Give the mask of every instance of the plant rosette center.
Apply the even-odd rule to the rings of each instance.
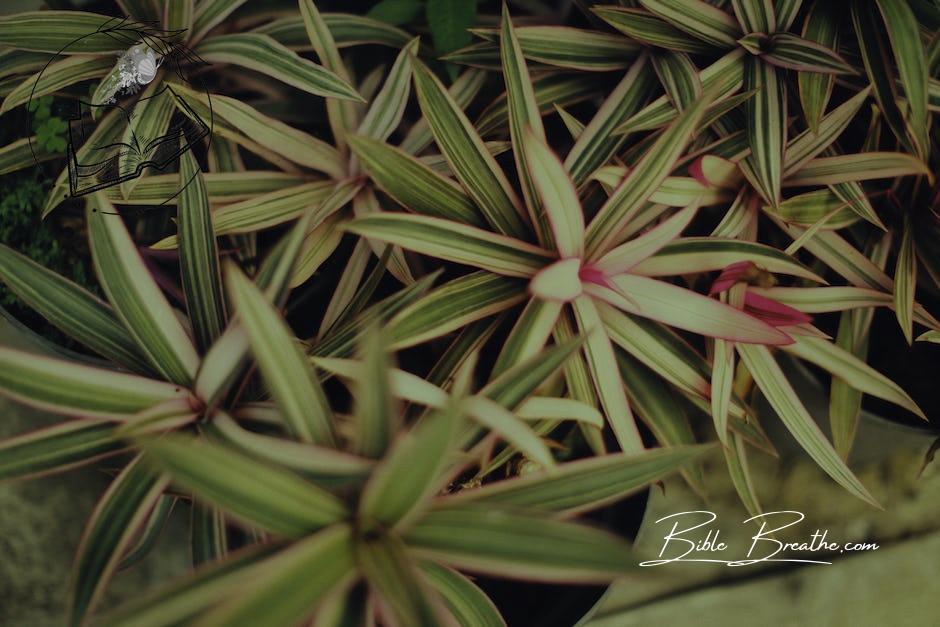
[[[574,300],[583,293],[584,283],[592,283],[605,287],[610,287],[610,283],[605,273],[591,264],[584,264],[581,258],[574,257],[562,259],[546,267],[534,275],[529,285],[529,290],[532,295],[541,299],[562,302],[569,302]]]

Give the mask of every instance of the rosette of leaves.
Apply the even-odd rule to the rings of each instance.
[[[691,462],[706,447],[680,447],[561,463],[527,423],[550,418],[601,424],[601,417],[589,406],[534,394],[581,344],[576,338],[542,352],[493,378],[474,393],[472,354],[454,374],[450,391],[393,366],[376,325],[420,296],[430,282],[424,281],[360,310],[348,310],[308,357],[277,311],[287,295],[289,278],[314,209],[306,213],[264,262],[254,283],[232,262],[225,269],[228,298],[224,297],[205,184],[191,155],[186,154],[179,177],[193,180],[179,200],[181,274],[188,316],[171,307],[106,196],[100,191],[88,208],[90,245],[106,302],[5,247],[0,248],[0,279],[49,321],[100,356],[42,356],[7,348],[0,349],[0,394],[69,418],[60,424],[0,442],[0,478],[9,479],[57,472],[105,458],[118,472],[85,527],[69,594],[69,624],[83,624],[97,605],[111,576],[139,560],[152,546],[176,500],[190,500],[195,575],[105,619],[104,624],[169,625],[199,617],[208,624],[291,624],[319,609],[323,616],[353,616],[376,612],[402,624],[442,624],[455,617],[463,624],[501,624],[497,611],[471,581],[451,568],[545,581],[608,581],[634,568],[627,545],[613,535],[555,517],[604,506]],[[511,443],[544,471],[463,494],[452,481],[498,443]],[[349,378],[356,398],[351,417],[334,413],[320,379],[334,375]],[[315,563],[318,584],[288,585]],[[400,400],[420,409],[406,420]],[[251,580],[253,595],[239,593]]]
[[[502,349],[496,370],[541,347],[549,337],[563,338],[576,329],[588,337],[583,355],[566,367],[567,395],[601,407],[623,451],[642,447],[631,410],[631,400],[660,439],[680,441],[691,433],[666,414],[665,387],[655,399],[641,398],[645,382],[630,365],[640,362],[713,416],[720,439],[726,443],[733,476],[746,477],[743,441],[770,449],[744,400],[754,382],[800,444],[830,476],[862,499],[875,502],[845,464],[858,411],[834,411],[838,453],[798,399],[771,352],[774,346],[826,370],[857,401],[866,392],[924,416],[903,389],[864,363],[864,354],[814,328],[808,314],[892,306],[933,330],[939,322],[916,303],[899,302],[894,283],[876,263],[888,251],[875,228],[885,229],[860,181],[918,175],[926,182],[928,169],[919,155],[868,150],[843,156],[835,143],[873,91],[865,87],[788,141],[770,142],[769,136],[786,138],[785,92],[746,82],[750,73],[783,87],[786,67],[824,77],[854,71],[836,52],[812,41],[778,32],[767,2],[733,3],[738,17],[703,2],[688,3],[697,21],[681,13],[687,2],[651,2],[671,6],[673,24],[657,12],[643,16],[687,42],[708,17],[737,37],[702,38],[710,53],[723,46],[733,50],[700,73],[693,64],[682,46],[613,58],[605,67],[595,46],[593,71],[630,68],[587,125],[560,111],[574,139],[563,163],[547,145],[541,118],[543,111],[525,60],[569,69],[586,54],[576,35],[562,27],[512,26],[505,12],[500,30],[481,32],[490,42],[473,49],[498,53],[507,93],[490,108],[504,110],[516,169],[506,173],[486,151],[479,133],[428,70],[417,64],[414,81],[421,109],[457,181],[436,177],[400,151],[364,138],[350,139],[369,176],[410,213],[385,213],[357,219],[348,228],[356,233],[479,270],[437,289],[400,315],[400,324],[416,342],[459,328],[479,335],[485,327],[473,323],[525,301],[526,305]],[[714,300],[690,289],[709,272],[744,262],[753,263],[753,288]],[[836,231],[850,227],[875,244],[879,254],[868,258]],[[845,285],[832,286],[796,258],[801,249],[820,271],[827,265]],[[704,337],[707,360],[668,327]],[[781,228],[757,242],[760,215]],[[783,2],[781,29],[788,28],[799,7]],[[744,479],[738,484],[749,507],[757,509],[754,491]],[[782,200],[781,188],[817,188]],[[776,274],[793,277],[802,282],[778,288]],[[663,83],[667,94],[646,103],[657,82]],[[742,358],[742,385],[734,386],[737,352]],[[750,41],[741,31],[757,33],[759,20],[770,21]],[[587,439],[600,449],[600,439],[585,429]],[[690,225],[702,235],[680,237]]]

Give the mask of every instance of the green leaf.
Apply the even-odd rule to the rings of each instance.
[[[921,341],[933,343],[940,343],[940,331],[933,330],[925,332],[915,339],[918,341]]]
[[[406,25],[416,20],[421,13],[423,6],[422,0],[381,0],[369,9],[367,16],[396,26]]]
[[[913,312],[917,278],[917,260],[914,252],[913,235],[913,225],[908,217],[904,223],[904,228],[900,247],[897,258],[895,273],[894,300],[896,317],[907,342],[911,345],[913,336]]]
[[[470,43],[471,37],[468,29],[473,26],[476,16],[476,3],[462,0],[427,0],[426,7],[426,16],[433,38],[435,49],[440,56]]]
[[[646,10],[620,7],[616,6],[596,6],[591,8],[592,12],[616,29],[634,40],[650,45],[677,52],[696,53],[707,53],[712,51],[712,47]]]
[[[735,46],[742,33],[737,22],[727,13],[700,0],[639,0],[642,6],[663,18],[679,29],[710,45],[723,49],[731,48]]]
[[[48,94],[52,94],[74,84],[87,80],[104,76],[112,67],[113,61],[108,58],[75,55],[51,63],[35,75],[24,79],[9,93],[0,105],[0,115],[18,106]],[[4,37],[0,35],[0,42]]]
[[[755,188],[771,206],[776,206],[779,201],[783,164],[784,148],[786,144],[786,97],[785,84],[781,79],[776,68],[755,58],[749,58],[745,60],[744,90],[757,90],[754,96],[745,102],[745,108],[747,120],[747,138],[752,152],[745,160],[753,172]]]
[[[892,61],[891,43],[884,35],[881,28],[882,20],[879,15],[879,3],[868,0],[854,0],[851,4],[851,16],[861,55],[869,81],[873,87],[875,97],[884,119],[899,141],[911,152],[920,153],[916,148],[919,140],[913,138],[909,133],[904,114],[900,107]],[[916,54],[912,51],[907,59],[909,76],[913,74],[914,69],[910,64]],[[920,44],[917,37],[906,37],[910,40],[919,48]],[[899,20],[893,20],[896,28],[900,25]],[[889,9],[894,17],[893,12],[901,13],[896,9]],[[897,33],[901,38],[906,36],[901,33]]]
[[[104,195],[98,192],[90,202],[86,213],[93,259],[99,281],[121,320],[154,367],[170,380],[183,385],[191,384],[200,360],[189,337],[145,265],[120,216]]]
[[[671,241],[675,240],[694,218],[698,208],[695,204],[678,212],[658,225],[638,237],[619,246],[610,251],[594,264],[594,267],[608,275],[613,275],[627,272],[646,259],[654,255]]]
[[[841,459],[802,403],[774,358],[765,346],[738,344],[736,348],[746,366],[763,394],[781,420],[797,441],[826,473],[851,493],[874,506],[879,507],[875,500]]]
[[[657,75],[665,90],[667,95],[680,112],[702,96],[702,85],[697,70],[688,55],[669,51],[661,51],[652,53],[651,58]]]
[[[372,101],[358,129],[357,133],[381,140],[385,140],[395,129],[399,125],[405,110],[410,92],[412,72],[412,65],[411,60],[417,53],[418,41],[417,37],[402,49],[387,76],[382,88]]]
[[[154,473],[138,456],[116,477],[102,497],[87,523],[74,561],[67,612],[70,626],[84,624],[86,615],[94,610],[101,598],[109,581],[119,565],[125,550],[129,548],[136,532],[141,528],[162,494],[168,480]]]
[[[179,225],[180,263],[183,289],[186,295],[187,308],[199,346],[205,352],[221,334],[226,324],[225,304],[223,299],[218,259],[218,250],[213,228],[212,217],[204,180],[192,152],[186,151],[180,159],[180,183],[183,187],[179,201],[177,219]]]
[[[195,0],[182,0],[181,2],[169,3],[165,5],[163,13],[163,24],[166,29],[171,31],[178,30],[186,32],[190,31],[193,25],[194,11]]]
[[[641,55],[630,67],[628,71],[603,103],[567,155],[564,164],[576,185],[580,187],[594,171],[606,164],[625,142],[625,137],[615,136],[614,130],[633,117],[648,99],[656,84],[656,75],[649,63],[647,55]]]
[[[620,36],[597,31],[561,26],[547,26],[533,25],[514,28],[522,55],[527,59],[552,66],[568,69],[592,72],[618,70],[628,67],[642,49],[635,42]],[[495,29],[474,29],[474,33],[488,40],[495,41],[499,32]],[[458,59],[461,52],[459,51],[444,58],[452,61]],[[476,49],[481,52],[490,51],[490,45],[482,44]]]
[[[377,458],[384,454],[398,426],[397,422],[398,412],[392,398],[390,375],[391,360],[388,354],[387,337],[378,327],[372,327],[366,334],[360,353],[362,365],[357,374],[353,392],[355,402],[356,438],[357,452],[367,457]]]
[[[746,33],[771,33],[777,30],[775,12],[770,0],[731,0],[732,7],[742,29]]]
[[[349,72],[340,55],[333,36],[323,17],[312,0],[300,0],[298,4],[308,39],[324,67],[348,85],[352,83]],[[335,144],[339,150],[343,151],[346,133],[354,129],[359,116],[357,110],[356,104],[347,100],[339,100],[327,99],[326,104],[327,113]]]
[[[463,491],[442,499],[440,507],[449,507],[453,504],[478,503],[487,505],[508,506],[562,513],[569,516],[599,508],[619,501],[666,477],[687,465],[707,451],[713,450],[711,444],[660,448],[634,453],[615,453],[561,464],[553,472],[540,471],[520,477],[488,484],[480,488]]]
[[[449,478],[444,472],[450,460],[450,456],[462,419],[462,411],[457,405],[451,405],[426,417],[409,431],[398,438],[383,461],[376,467],[364,489],[360,500],[359,513],[367,529],[382,526],[407,527],[429,506],[431,498],[445,485]]]
[[[109,16],[86,12],[70,11],[44,11],[26,12],[0,16],[0,45],[21,50],[73,55],[82,54],[120,54],[127,49],[126,37],[134,32],[130,25],[122,25],[120,20]]]
[[[194,566],[219,561],[228,554],[228,542],[225,515],[219,508],[194,501],[191,504],[191,538],[192,560]]]
[[[13,172],[56,158],[62,153],[53,150],[45,143],[41,143],[38,136],[21,138],[0,148],[0,176]]]
[[[500,52],[504,81],[506,86],[508,121],[516,169],[521,180],[524,198],[530,221],[536,226],[540,242],[546,246],[551,240],[551,236],[544,221],[540,216],[540,196],[534,179],[536,175],[530,164],[531,156],[527,151],[527,134],[531,134],[533,141],[545,142],[545,134],[538,105],[527,66],[524,60],[521,46],[511,22],[508,7],[504,5],[502,15],[500,37]]]
[[[555,466],[554,458],[545,442],[526,424],[512,413],[497,403],[483,396],[476,396],[465,401],[464,406],[475,421],[486,428],[491,433],[497,435],[522,453],[529,459],[545,468],[550,468]]]
[[[579,330],[586,338],[584,354],[599,400],[619,446],[625,453],[638,453],[644,449],[643,443],[635,422],[616,363],[611,341],[604,328],[592,299],[586,296],[580,296],[572,302]]]
[[[867,152],[863,153],[825,157],[818,157],[809,161],[796,173],[783,183],[788,187],[799,187],[817,185],[829,185],[848,182],[918,175],[932,176],[931,171],[922,161],[906,153],[894,152]]]
[[[348,514],[346,507],[338,498],[292,473],[259,463],[253,458],[216,444],[186,436],[168,434],[159,438],[142,440],[137,443],[152,463],[170,475],[174,483],[219,506],[242,520],[284,536],[300,537],[344,519]]]
[[[600,209],[588,227],[586,235],[586,249],[589,258],[595,258],[607,252],[616,239],[619,232],[638,212],[649,197],[662,183],[671,172],[690,139],[693,131],[704,112],[709,101],[708,97],[703,97],[679,115],[675,122],[659,136],[655,142],[645,153]]]
[[[190,37],[190,43],[195,42],[203,38],[206,33],[222,22],[233,12],[243,4],[247,0],[201,0],[196,8],[195,14],[193,20],[192,33]]]
[[[366,580],[388,608],[398,624],[416,627],[434,627],[444,624],[442,617],[442,604],[424,580],[408,551],[399,538],[390,535],[379,539],[360,543],[356,547],[357,562]]]
[[[787,352],[812,363],[834,375],[857,390],[895,404],[925,419],[927,418],[910,396],[897,384],[875,370],[851,353],[823,338],[800,336],[795,338],[796,343],[784,348]]]
[[[269,542],[262,545],[255,545],[245,549],[225,560],[203,565],[193,575],[179,578],[144,595],[140,595],[103,617],[99,622],[108,627],[163,627],[186,621],[201,611],[227,598],[239,597],[244,592],[246,584],[253,581],[259,572],[250,568],[284,548],[283,542]]]
[[[527,126],[520,141],[529,179],[540,202],[540,206],[546,215],[556,249],[562,257],[583,257],[585,225],[581,206],[574,184],[561,162],[542,139]]]
[[[546,581],[607,582],[619,576],[636,571],[636,558],[626,543],[613,535],[590,527],[482,504],[441,507],[426,514],[406,535],[405,542],[420,555],[457,568],[505,577]]]
[[[139,182],[144,171],[144,164],[149,160],[147,148],[149,140],[166,136],[175,108],[171,89],[163,88],[161,83],[153,82],[144,92],[138,100],[129,116],[129,123],[125,129],[121,142],[131,147],[119,155],[118,172],[121,177],[131,174],[139,175],[121,182],[119,188],[122,196],[128,196]]]
[[[420,161],[401,150],[367,137],[353,135],[347,138],[352,149],[370,176],[381,189],[406,208],[417,213],[451,220],[475,226],[485,226],[484,221],[471,198],[454,182],[439,175]]]
[[[211,114],[215,117],[213,131],[244,145],[246,138],[260,146],[295,163],[314,169],[335,178],[343,178],[346,173],[345,165],[337,150],[322,140],[266,115],[236,99],[214,93],[211,97]],[[173,88],[188,104],[203,108],[204,113],[209,111],[209,99],[206,95],[175,84]],[[224,122],[233,130],[226,131]]]
[[[0,441],[0,480],[19,479],[64,470],[92,462],[104,456],[118,452],[126,446],[114,437],[117,424],[94,419],[74,419],[54,426],[38,430]]]
[[[208,62],[233,64],[259,72],[314,95],[365,102],[356,90],[346,81],[322,66],[305,59],[268,36],[255,33],[237,33],[215,36],[200,43],[194,52]]]
[[[481,268],[507,276],[528,277],[552,261],[549,252],[525,242],[470,226],[437,218],[399,213],[384,213],[365,216],[352,221],[345,229],[359,235],[399,245],[404,248],[443,259]]]
[[[812,132],[818,132],[818,124],[827,107],[835,80],[832,75],[807,72],[800,72],[797,77],[799,88],[800,101],[809,127]],[[838,7],[834,3],[817,1],[813,3],[803,26],[802,37],[833,50],[838,49],[840,19],[837,11]]]
[[[309,181],[309,177],[300,174],[275,171],[260,170],[255,171],[235,170],[224,172],[202,172],[210,205],[227,204],[252,198],[301,184]],[[163,203],[170,205],[178,204],[179,196],[170,197],[179,190],[179,174],[173,173],[153,175],[141,178],[125,198],[114,186],[105,190],[112,202],[119,205],[157,205]],[[214,138],[211,145],[215,147],[228,141],[222,138]]]
[[[869,95],[870,89],[864,89],[858,94],[854,96],[836,108],[816,123],[816,128],[805,131],[789,141],[786,147],[782,177],[785,179],[797,174],[806,163],[832,145],[856,116],[862,105]]]
[[[333,442],[330,408],[324,393],[310,364],[294,341],[293,334],[259,289],[244,276],[233,264],[226,268],[226,283],[238,320],[246,332],[253,353],[266,386],[282,411],[286,424],[293,435],[304,441],[329,444]]]
[[[297,542],[268,558],[244,568],[241,581],[250,584],[227,598],[192,624],[204,627],[237,627],[245,625],[269,625],[273,627],[289,627],[309,618],[317,604],[331,592],[350,580],[356,568],[353,532],[346,524],[337,524]]]
[[[927,92],[928,70],[923,46],[918,35],[919,29],[918,22],[908,3],[901,0],[875,0],[885,24],[901,82],[906,96],[912,135],[921,157],[929,153],[930,139],[928,135],[929,120],[927,108],[928,96]]]
[[[586,293],[603,300],[629,313],[650,318],[678,328],[707,336],[740,342],[779,345],[787,344],[792,341],[787,335],[759,319],[700,294],[670,283],[632,274],[623,274],[611,279],[618,291],[590,285],[585,289]]]
[[[431,586],[441,595],[447,608],[461,627],[505,627],[506,625],[497,608],[487,595],[468,578],[453,570],[430,561],[425,561],[420,564],[421,570]]]
[[[770,37],[769,52],[761,55],[761,59],[774,66],[803,72],[837,74],[854,74],[855,70],[837,53],[823,45],[788,33],[776,33]]]
[[[828,188],[794,196],[782,202],[775,208],[765,206],[764,210],[777,216],[786,222],[803,227],[809,227],[817,223],[821,220],[826,219],[825,228],[840,229],[858,222],[859,217],[847,204]]]
[[[5,246],[0,245],[0,280],[24,302],[35,310],[56,327],[103,356],[140,373],[151,373],[152,368],[111,308],[88,291]]]
[[[520,202],[504,174],[486,148],[467,117],[437,78],[423,63],[416,61],[414,71],[415,85],[421,109],[428,120],[438,146],[446,157],[457,178],[486,217],[489,223],[504,234],[523,236],[527,230],[521,215],[522,208]]]

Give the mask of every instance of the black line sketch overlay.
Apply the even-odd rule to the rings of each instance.
[[[181,42],[185,29],[172,31],[160,29],[155,23],[117,17],[103,23],[96,29],[71,41],[56,52],[37,75],[27,106],[28,112],[42,73],[66,50],[90,36],[104,34],[128,49],[118,57],[114,68],[102,81],[112,80],[114,86],[99,85],[103,102],[79,101],[73,113],[68,116],[67,152],[69,193],[65,198],[82,196],[139,177],[149,167],[162,171],[175,162],[186,150],[190,150],[204,138],[211,140],[213,122],[211,97],[207,89],[200,89],[207,97],[209,113],[207,121],[203,119],[166,83],[153,94],[125,106],[117,102],[117,96],[134,94],[153,80],[159,67],[169,67],[181,82],[192,85],[182,68],[208,64]],[[139,102],[161,96],[173,98],[174,110],[168,130],[158,137],[140,137],[134,128],[134,109]],[[103,120],[105,110],[117,109],[130,129],[130,142],[120,141],[124,134],[110,134],[105,144],[86,147],[82,162],[78,158],[79,150],[91,133],[92,119]],[[163,205],[172,200],[190,183],[191,179],[159,204]],[[31,140],[30,149],[38,164]]]

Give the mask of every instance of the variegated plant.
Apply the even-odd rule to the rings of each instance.
[[[56,426],[0,442],[0,479],[56,472],[104,458],[119,471],[87,524],[70,591],[69,622],[114,625],[293,625],[297,624],[500,625],[499,610],[464,572],[543,581],[606,582],[631,572],[638,561],[621,539],[566,518],[613,503],[675,471],[701,493],[706,490],[694,433],[713,432],[745,508],[760,512],[759,492],[748,472],[749,447],[775,453],[758,420],[757,394],[819,466],[851,493],[877,504],[847,465],[865,393],[925,418],[904,388],[866,363],[875,308],[892,308],[906,340],[939,341],[940,323],[930,313],[940,286],[940,188],[932,175],[940,161],[932,117],[940,102],[940,6],[929,0],[851,0],[843,10],[824,0],[634,0],[612,5],[574,2],[591,28],[573,27],[537,2],[479,17],[478,42],[442,59],[469,67],[451,85],[414,34],[365,16],[320,12],[311,0],[286,13],[237,0],[121,0],[115,10],[174,33],[191,51],[175,74],[162,67],[136,103],[136,128],[120,130],[116,113],[103,115],[83,149],[139,131],[159,134],[180,114],[212,118],[212,141],[180,158],[177,171],[150,172],[89,196],[85,214],[93,261],[105,301],[0,245],[0,282],[96,357],[53,348],[51,357],[0,347],[0,394],[69,418]],[[113,91],[116,56],[132,45],[130,21],[78,11],[46,11],[0,17],[0,115],[8,117],[34,97],[74,98]],[[145,556],[177,502],[190,506],[194,572],[97,619],[92,616],[111,577]],[[44,210],[75,208],[59,158],[24,137],[0,149],[0,175],[39,165],[57,176]],[[828,438],[787,379],[794,357],[831,374]],[[325,100],[324,120],[313,120],[282,106],[290,87]],[[176,227],[146,220],[146,208],[170,204]],[[297,337],[283,315],[299,309],[314,337]],[[291,293],[299,285],[318,289],[316,300]],[[180,101],[151,96],[168,84]],[[164,269],[178,261],[178,279]]]

